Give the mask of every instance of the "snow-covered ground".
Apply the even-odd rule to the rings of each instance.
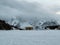
[[[0,45],[60,45],[60,31],[58,30],[52,31],[54,30],[43,30],[45,31],[42,30],[38,31],[34,30],[30,31],[25,31],[15,30],[11,31],[13,30],[9,31],[0,31]]]

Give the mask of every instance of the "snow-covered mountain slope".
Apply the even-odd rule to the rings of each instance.
[[[48,32],[48,30],[42,31],[43,30],[39,31],[24,31],[15,30],[11,31],[0,31],[0,45],[60,45],[60,31],[58,30],[53,31],[49,30]]]

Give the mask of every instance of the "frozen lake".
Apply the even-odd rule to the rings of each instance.
[[[13,30],[9,31],[0,31],[0,45],[60,45],[60,31],[58,30],[52,31],[54,30],[46,30],[42,31],[44,30],[38,31],[33,30],[35,31],[31,30],[33,31],[25,31],[15,30],[11,31]]]

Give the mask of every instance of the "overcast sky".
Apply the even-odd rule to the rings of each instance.
[[[56,12],[60,11],[60,0],[0,0],[0,17],[3,16],[3,17],[7,17],[8,18],[9,17],[18,16],[22,17],[21,16],[28,18],[35,17],[49,19],[47,18],[51,19],[49,18],[54,18],[58,17],[58,19],[60,19],[60,15],[57,15]]]

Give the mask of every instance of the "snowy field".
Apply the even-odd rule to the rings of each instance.
[[[25,31],[15,30],[11,31],[13,30],[9,31],[0,31],[0,45],[60,45],[60,31],[58,30],[52,31],[54,30],[46,30],[42,31],[44,30],[38,31],[33,30],[35,31]]]

